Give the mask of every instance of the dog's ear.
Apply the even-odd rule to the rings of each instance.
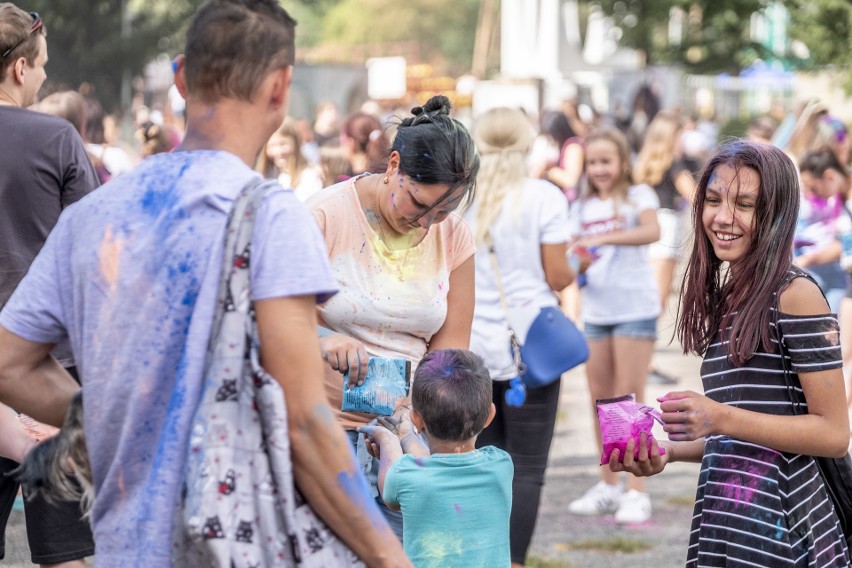
[[[40,492],[47,502],[83,500],[84,511],[87,515],[91,504],[91,470],[85,443],[82,420],[82,395],[78,392],[72,400],[66,415],[64,424],[58,434],[39,443],[29,452],[20,466],[8,474],[16,479],[24,489],[24,493],[28,498]]]

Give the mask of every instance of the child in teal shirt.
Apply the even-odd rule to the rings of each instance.
[[[361,427],[371,451],[381,457],[378,485],[386,504],[392,508],[401,508],[403,516],[403,544],[406,552],[416,567],[506,567],[510,565],[509,531],[512,491],[513,465],[508,453],[491,446],[475,449],[476,438],[494,417],[495,409],[492,403],[492,382],[481,358],[468,350],[448,349],[428,353],[421,361],[414,376],[411,395],[412,409],[409,415],[403,412],[390,419],[380,419],[379,424]],[[422,442],[419,431],[428,442],[428,447]]]

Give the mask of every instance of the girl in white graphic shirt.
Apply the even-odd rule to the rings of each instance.
[[[570,219],[574,254],[580,258],[580,272],[584,271],[586,283],[581,291],[584,328],[590,351],[586,371],[592,401],[634,393],[639,401],[643,400],[647,369],[653,352],[656,335],[656,321],[660,311],[657,286],[648,256],[648,245],[659,239],[659,227],[656,214],[659,204],[656,192],[645,184],[630,186],[630,155],[627,140],[616,129],[603,129],[588,136],[585,162],[587,186],[572,207]],[[641,523],[651,517],[650,497],[643,492],[642,479],[630,476],[625,491],[618,483],[618,474],[601,467],[601,480],[581,497],[569,504],[569,512],[580,515],[614,514],[618,523]],[[595,431],[599,448],[601,444],[600,430],[596,426]]]

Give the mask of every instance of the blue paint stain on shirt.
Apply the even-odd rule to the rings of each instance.
[[[179,197],[176,190],[179,181],[190,167],[191,160],[185,160],[177,164],[178,168],[177,174],[174,177],[161,175],[156,176],[146,176],[147,187],[140,200],[140,204],[144,212],[154,217],[158,217],[163,211],[174,211],[180,216],[181,212],[185,217],[185,213],[181,210],[175,211],[174,206],[178,203]],[[165,184],[161,181],[163,179],[168,179],[170,183]]]

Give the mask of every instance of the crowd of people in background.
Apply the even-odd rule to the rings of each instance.
[[[407,566],[397,538],[416,565],[525,565],[535,526],[560,397],[560,381],[528,392],[524,404],[512,404],[508,391],[518,369],[506,344],[507,306],[559,307],[583,328],[590,354],[585,366],[590,404],[632,392],[643,403],[647,383],[676,385],[679,381],[653,360],[661,320],[687,295],[677,330],[686,349],[743,365],[747,358],[767,356],[766,333],[732,314],[736,309],[784,312],[784,332],[839,333],[835,358],[814,363],[808,354],[790,355],[804,398],[827,416],[825,423],[789,418],[798,440],[771,435],[763,417],[751,433],[742,414],[733,413],[733,431],[720,425],[720,397],[670,393],[663,397],[664,412],[687,412],[695,405],[718,419],[703,430],[668,416],[669,442],[634,441],[623,457],[600,469],[600,481],[567,506],[566,515],[611,516],[620,524],[641,524],[653,518],[653,500],[642,481],[675,460],[700,461],[704,485],[731,459],[749,459],[793,474],[814,472],[811,456],[834,453],[844,440],[816,441],[820,426],[848,428],[824,395],[814,395],[813,377],[852,376],[852,143],[847,126],[816,100],[787,117],[760,117],[720,153],[717,124],[679,108],[664,108],[649,84],[638,88],[628,118],[597,113],[576,99],[536,113],[500,106],[463,121],[445,96],[342,110],[326,100],[317,105],[312,119],[286,116],[292,64],[292,22],[277,3],[210,0],[190,30],[187,58],[212,67],[218,41],[233,40],[216,19],[269,17],[262,32],[284,47],[261,58],[245,52],[262,81],[236,87],[255,97],[238,96],[180,56],[174,62],[176,90],[166,109],[150,109],[137,97],[128,117],[106,114],[90,87],[55,91],[40,99],[28,69],[45,65],[47,47],[40,17],[2,3],[0,21],[21,20],[23,52],[3,69],[0,120],[28,131],[26,158],[64,181],[43,189],[57,201],[46,208],[34,197],[14,213],[38,226],[25,240],[11,222],[0,224],[4,245],[26,251],[11,268],[0,265],[1,346],[25,354],[0,356],[0,369],[30,364],[38,386],[60,392],[44,410],[9,379],[3,398],[45,422],[58,423],[70,392],[84,384],[86,416],[101,430],[88,441],[98,494],[91,517],[102,565],[167,565],[180,553],[169,549],[170,525],[157,516],[177,500],[192,397],[200,393],[205,343],[195,304],[211,319],[217,270],[207,264],[218,252],[228,210],[242,186],[261,176],[282,186],[263,198],[251,251],[252,295],[263,364],[279,382],[310,433],[293,443],[293,468],[307,500],[353,552],[378,564]],[[416,365],[411,405],[399,407],[390,420],[340,409],[345,389],[362,384],[372,357],[401,358]],[[68,543],[41,545],[55,525],[29,527],[34,562],[78,561],[95,550],[86,522],[55,503],[32,501],[28,515],[67,524]],[[822,557],[818,566],[847,566],[847,552],[834,523],[820,529],[818,515],[830,515],[820,483],[811,479],[807,499],[763,505],[771,514],[806,503],[805,544],[830,536],[832,558]],[[757,279],[758,295],[741,282],[718,288],[722,260],[739,279],[758,263],[750,243],[783,265],[783,253],[769,251],[769,236],[790,240],[795,266]],[[1,469],[11,470],[37,440],[37,431],[0,407]],[[688,562],[713,557],[719,548],[706,543],[741,537],[698,519],[693,525]],[[730,325],[737,337],[755,341],[727,349],[706,322]],[[12,185],[27,186],[26,171],[0,175],[0,198],[12,202]],[[357,499],[342,489],[330,472],[350,472],[365,484]],[[698,514],[724,514],[708,488],[699,486]],[[797,455],[797,469],[753,450],[754,443]],[[0,518],[6,519],[18,486],[0,479]],[[54,156],[45,158],[33,124],[55,133]],[[103,346],[104,334],[121,335],[131,329],[138,344]],[[724,388],[760,398],[751,376]],[[757,203],[767,203],[763,225],[746,224]],[[156,552],[133,548],[136,523]],[[440,520],[435,502],[457,507],[452,522]],[[733,524],[752,535],[766,531],[742,516]],[[189,389],[158,371],[158,366],[178,368]],[[118,372],[139,377],[130,387],[105,380]],[[60,341],[56,368],[40,345]],[[110,465],[118,458],[152,468],[129,471]],[[114,438],[110,424],[128,417],[134,424]],[[0,153],[4,173],[15,170],[10,147]],[[810,549],[795,561],[815,561],[827,549]],[[821,312],[819,290],[840,324]],[[175,429],[165,446],[156,438],[163,427]],[[140,303],[149,308],[143,323],[133,311]],[[452,485],[468,475],[473,491]],[[791,526],[786,548],[798,550]],[[786,213],[780,199],[802,205]],[[66,216],[61,210],[91,193]],[[812,325],[795,318],[820,313]],[[590,431],[602,448],[600,426]],[[0,26],[0,39],[17,36]]]

